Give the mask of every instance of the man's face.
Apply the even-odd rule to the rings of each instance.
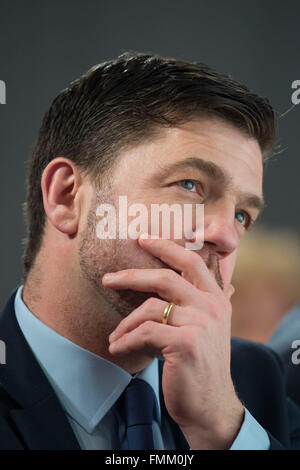
[[[105,273],[131,268],[157,268],[166,267],[163,263],[139,247],[137,240],[129,239],[102,240],[96,237],[96,225],[99,219],[96,215],[96,208],[102,203],[114,204],[118,210],[119,196],[127,196],[127,205],[142,203],[150,210],[151,204],[192,204],[204,204],[204,247],[194,253],[202,257],[220,285],[225,288],[231,281],[239,241],[246,231],[251,219],[256,220],[263,205],[262,196],[262,155],[257,141],[249,138],[233,127],[220,120],[208,118],[189,122],[175,128],[169,128],[162,131],[161,137],[148,141],[121,153],[110,184],[94,198],[88,216],[88,222],[81,234],[80,263],[83,276],[92,282],[99,293],[122,317],[127,315],[147,298],[154,295],[127,291],[112,291],[102,286],[101,279]],[[184,247],[187,240],[183,238],[173,240]],[[148,232],[151,233],[150,218]]]

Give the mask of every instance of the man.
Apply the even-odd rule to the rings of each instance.
[[[277,356],[266,347],[240,341],[230,342],[231,297],[233,289],[230,283],[239,241],[263,209],[262,186],[262,167],[274,144],[274,116],[270,104],[229,78],[203,66],[147,54],[126,53],[116,59],[96,66],[56,97],[44,118],[30,164],[26,210],[28,237],[24,261],[25,282],[10,299],[1,317],[0,330],[6,345],[7,359],[0,369],[1,395],[0,443],[2,448],[35,449],[246,449],[289,448],[299,446],[299,410],[285,397],[283,372]],[[124,221],[118,237],[110,236],[114,222],[108,217],[108,237],[100,236],[99,214],[104,216],[103,208],[114,207],[118,214],[121,210],[121,197],[126,197],[127,205],[150,208],[155,204],[205,206],[204,243],[186,250],[186,243],[198,240],[201,229],[195,222],[195,210],[183,238],[156,239],[146,234],[163,235],[151,221],[138,238],[124,237]],[[150,409],[145,422],[136,415]]]

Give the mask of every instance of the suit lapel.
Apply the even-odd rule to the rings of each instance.
[[[15,291],[0,316],[0,326],[1,338],[6,344],[6,364],[0,364],[0,383],[9,395],[14,407],[10,411],[10,415],[18,429],[26,448],[33,449],[81,449],[55,393],[35,358],[21,331],[15,316],[14,305]]]
[[[43,450],[48,449],[65,450],[80,449],[79,445],[58,403],[55,397],[51,394],[30,408],[18,409],[11,410],[10,414],[18,429],[21,434],[26,445],[30,449],[36,449]]]

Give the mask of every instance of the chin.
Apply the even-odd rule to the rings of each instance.
[[[127,290],[114,290],[115,298],[115,305],[120,314],[124,317],[130,314],[133,310],[137,308],[150,297],[161,298],[156,292],[148,292],[134,291],[129,289]],[[127,255],[121,264],[115,271],[125,269],[161,269],[163,268],[172,269],[160,260],[140,249],[139,251],[134,250],[131,256]]]

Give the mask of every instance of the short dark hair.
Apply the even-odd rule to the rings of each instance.
[[[27,200],[24,206],[27,229],[27,238],[25,242],[24,267],[26,277],[34,262],[41,245],[45,224],[45,216],[41,187],[41,176],[48,163],[57,156],[63,156],[70,159],[95,180],[103,175],[107,169],[111,167],[120,151],[149,138],[164,127],[176,126],[194,118],[206,116],[218,117],[232,124],[247,136],[255,138],[259,144],[265,160],[270,153],[275,143],[275,124],[274,111],[266,98],[259,97],[247,88],[226,75],[219,73],[203,64],[162,57],[156,54],[129,51],[122,54],[116,59],[107,61],[93,67],[59,93],[44,116],[37,140],[28,166],[27,187]]]

